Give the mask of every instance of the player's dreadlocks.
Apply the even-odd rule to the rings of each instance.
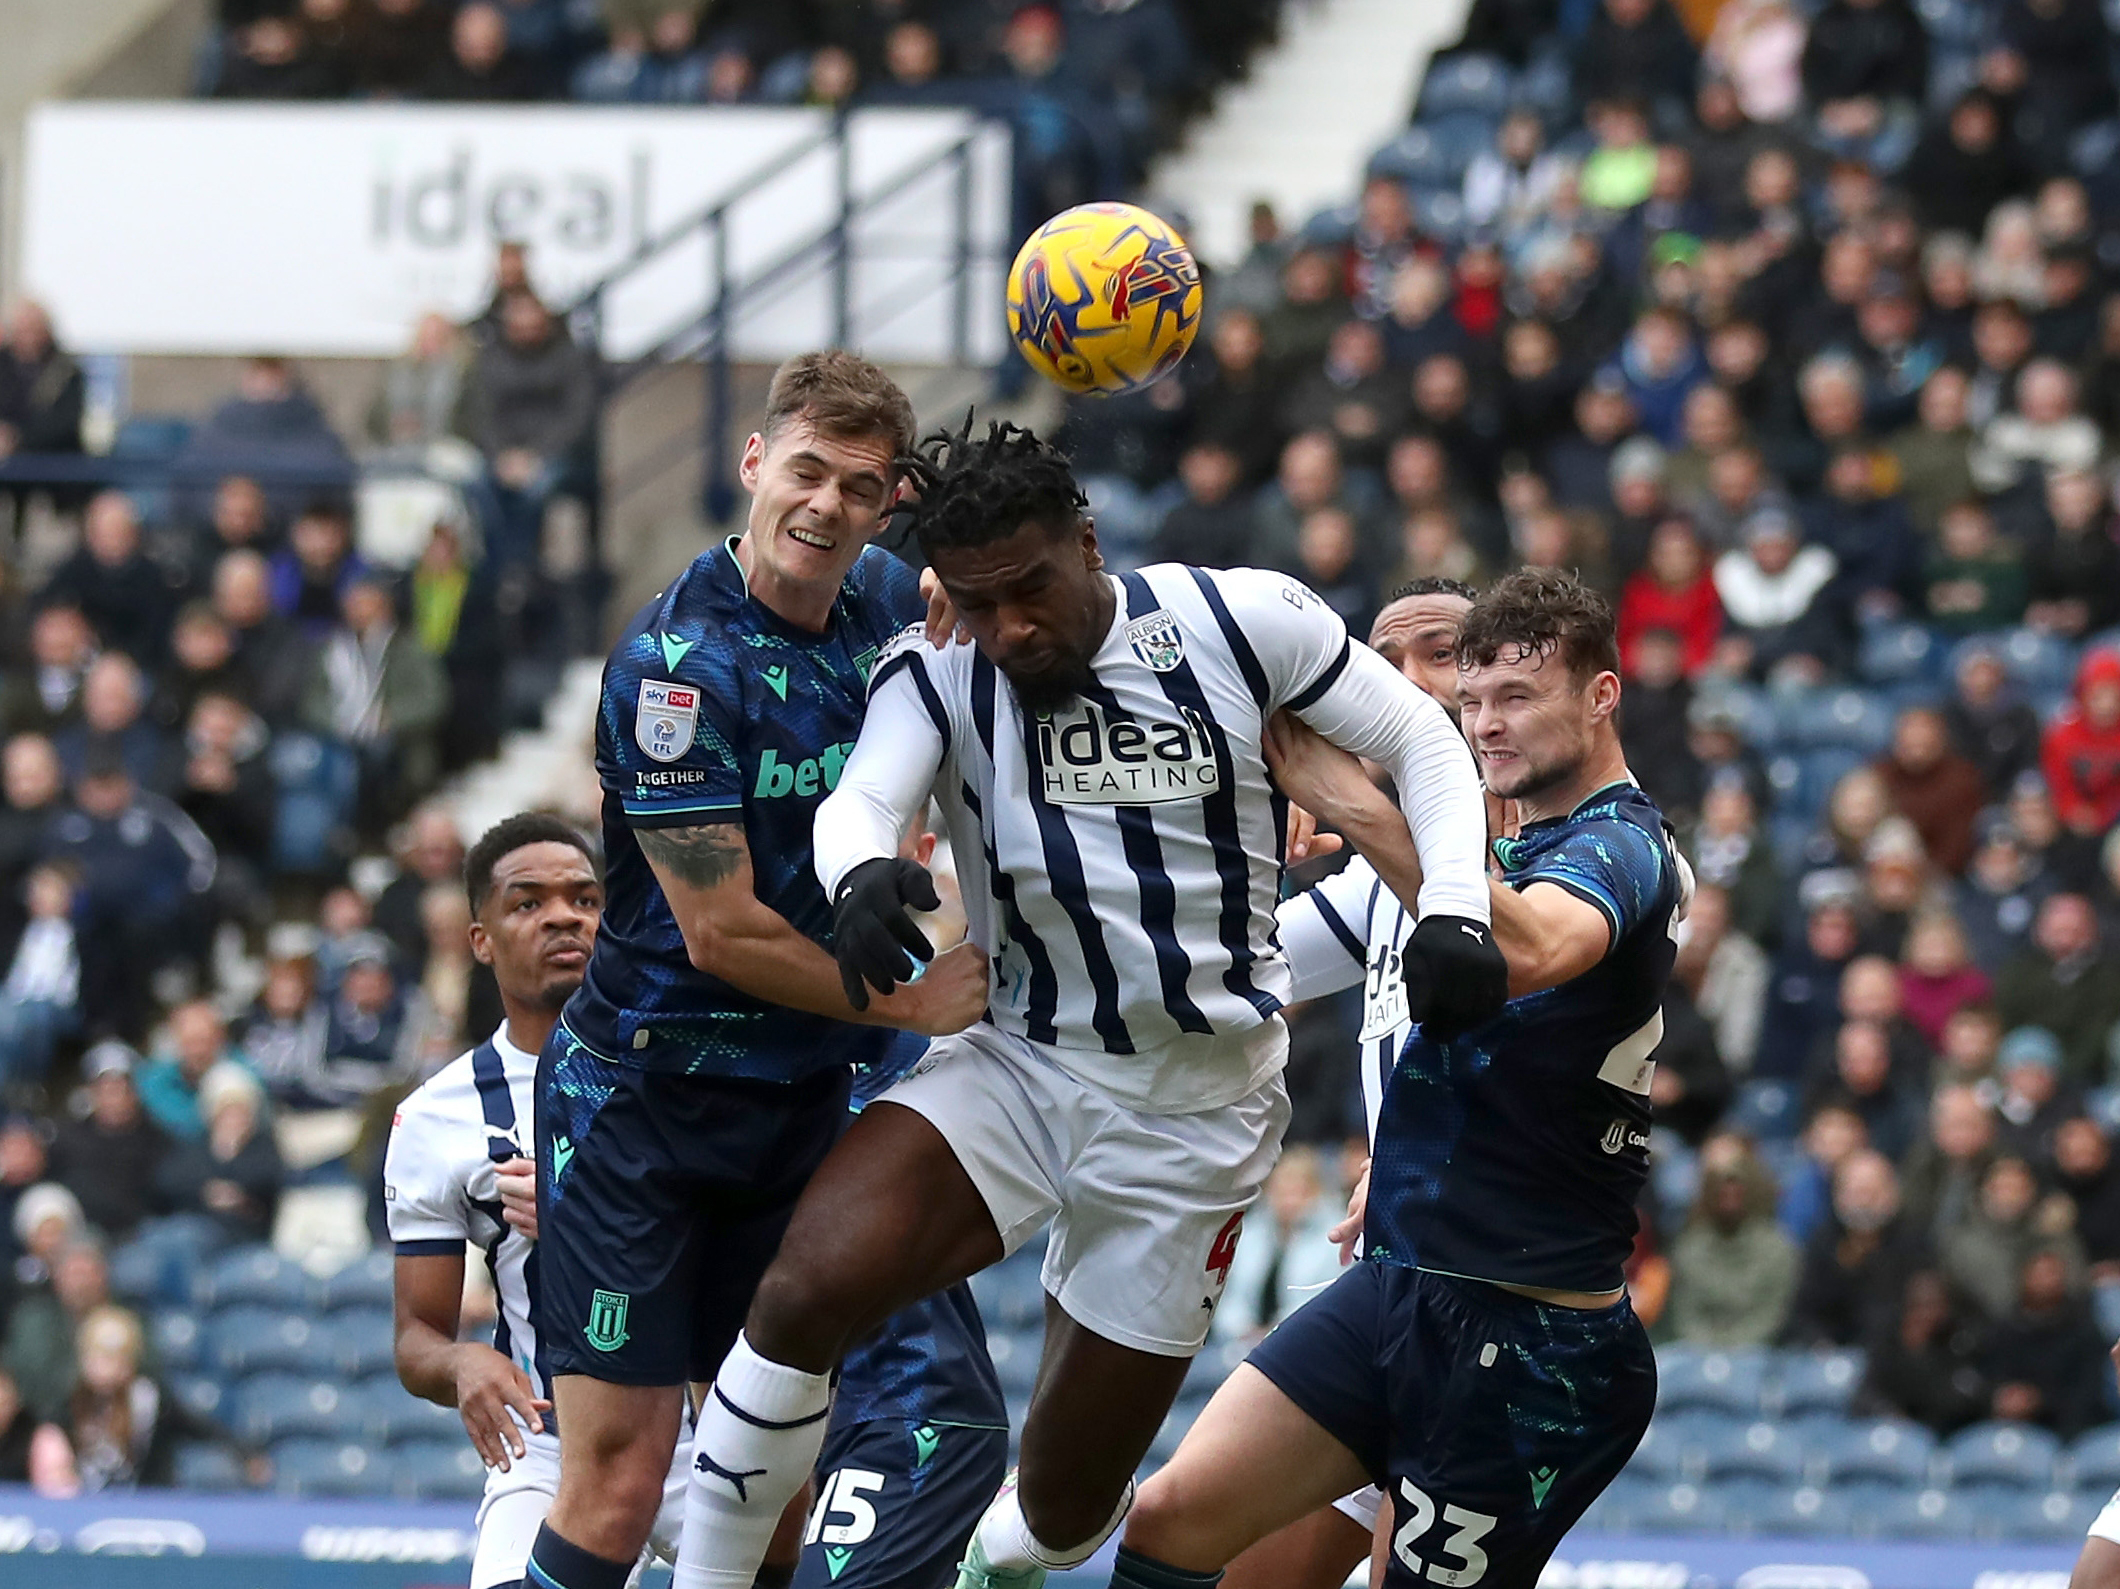
[[[1026,428],[1007,422],[990,422],[985,438],[973,440],[971,414],[957,432],[937,431],[898,463],[919,495],[899,508],[924,548],[977,547],[1013,535],[1028,521],[1056,530],[1080,524],[1087,501],[1065,456]]]

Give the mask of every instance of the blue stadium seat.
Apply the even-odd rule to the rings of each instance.
[[[1017,1330],[1040,1328],[1044,1316],[1045,1296],[1038,1266],[1013,1259],[976,1274],[970,1284],[983,1320],[990,1329]]]
[[[1002,1390],[1012,1403],[1027,1398],[1035,1382],[1043,1337],[1026,1332],[989,1330],[989,1350]]]
[[[1794,1088],[1787,1083],[1771,1080],[1752,1080],[1741,1085],[1736,1094],[1727,1123],[1729,1127],[1763,1141],[1785,1141],[1793,1139],[1798,1133],[1797,1098]]]
[[[1319,209],[1307,219],[1300,232],[1300,246],[1311,248],[1331,248],[1344,245],[1352,233],[1358,217],[1358,208],[1352,201]]]
[[[1695,1535],[1721,1533],[1726,1525],[1726,1517],[1720,1502],[1711,1491],[1686,1483],[1655,1487],[1645,1493],[1632,1513],[1634,1526],[1644,1532]]]
[[[1882,1497],[1869,1518],[1869,1530],[1878,1536],[1890,1539],[1963,1539],[1979,1537],[1979,1514],[1972,1508],[1954,1504],[1950,1494],[1939,1489],[1906,1490],[1891,1496]]]
[[[1418,96],[1417,119],[1423,121],[1459,112],[1469,112],[1497,119],[1505,113],[1515,96],[1515,74],[1506,62],[1492,55],[1474,52],[1450,56],[1434,62],[1426,71]]]
[[[1945,648],[1932,631],[1914,622],[1890,622],[1870,627],[1861,637],[1857,670],[1862,679],[1875,685],[1895,685],[1915,681],[1934,682],[1942,670]]]
[[[2009,630],[1999,638],[1999,649],[2010,674],[2032,693],[2065,692],[2071,688],[2076,670],[2076,649],[2061,638],[2027,627]]]
[[[1596,1533],[1630,1533],[1636,1530],[1636,1515],[1651,1491],[1651,1486],[1631,1481],[1623,1474],[1592,1501],[1577,1525],[1578,1530]]]
[[[1699,1473],[1698,1451],[1702,1444],[1714,1442],[1726,1421],[1712,1414],[1670,1414],[1658,1412],[1623,1472],[1639,1481],[1668,1483],[1695,1476]]]
[[[312,1304],[314,1288],[309,1276],[298,1264],[275,1253],[269,1246],[255,1245],[232,1251],[211,1264],[198,1283],[197,1297],[200,1307],[218,1308],[242,1305],[284,1309],[305,1309]]]
[[[238,1375],[275,1369],[316,1374],[332,1372],[336,1365],[315,1322],[307,1314],[259,1307],[241,1306],[217,1311],[205,1325],[210,1359],[223,1374]]]
[[[1778,1380],[1777,1403],[1781,1418],[1794,1419],[1817,1413],[1844,1414],[1850,1397],[1862,1378],[1865,1365],[1864,1354],[1858,1351],[1794,1352],[1782,1355]]]
[[[1960,48],[1978,49],[1988,42],[1991,30],[1989,10],[1966,0],[1918,0],[1915,8],[1932,40],[1939,44]]]
[[[1890,743],[1892,715],[1882,698],[1870,691],[1854,688],[1835,688],[1818,691],[1791,691],[1776,695],[1777,739],[1792,748],[1837,747],[1875,756]]]
[[[349,1391],[350,1418],[368,1438],[385,1444],[412,1439],[444,1440],[463,1437],[463,1428],[458,1411],[411,1395],[392,1374],[377,1374],[362,1381]]]
[[[1415,188],[1411,193],[1416,222],[1424,233],[1444,242],[1458,242],[1465,237],[1469,228],[1462,196],[1456,189],[1444,188]]]
[[[391,1471],[396,1492],[409,1498],[472,1499],[482,1492],[486,1473],[475,1449],[462,1437],[453,1442],[415,1441],[392,1446],[381,1460]]]
[[[332,1379],[305,1379],[291,1374],[269,1373],[245,1379],[230,1394],[231,1412],[223,1421],[239,1435],[262,1444],[300,1435],[343,1438],[359,1429],[352,1399],[340,1382]]]
[[[162,1308],[150,1313],[148,1328],[153,1355],[158,1366],[166,1373],[191,1369],[200,1363],[204,1343],[201,1322],[196,1314],[182,1308]]]
[[[377,1496],[391,1493],[395,1482],[395,1459],[363,1444],[323,1439],[296,1438],[271,1447],[275,1490],[287,1496]]]
[[[340,1309],[319,1321],[315,1333],[335,1372],[349,1378],[359,1378],[391,1367],[394,1359],[392,1315],[386,1310],[364,1307]]]
[[[1963,1431],[1949,1441],[1944,1453],[1953,1487],[1986,1486],[2044,1490],[2052,1483],[2060,1446],[2053,1435],[2033,1425],[1996,1421],[1982,1423]]]
[[[1727,1425],[1723,1434],[1703,1443],[1699,1448],[1702,1471],[1710,1480],[1756,1479],[1783,1486],[1795,1486],[1806,1476],[1807,1456],[1796,1430],[1791,1426],[1764,1420],[1745,1425]]]
[[[247,1488],[247,1480],[241,1463],[234,1452],[223,1446],[207,1442],[185,1442],[177,1446],[173,1454],[171,1476],[174,1487],[183,1490],[210,1492],[229,1492]]]
[[[220,1381],[206,1375],[183,1374],[170,1377],[166,1382],[171,1393],[190,1412],[199,1417],[217,1422],[221,1420],[226,1394]]]
[[[2068,1460],[2073,1483],[2078,1490],[2099,1491],[2109,1494],[2120,1487],[2120,1422],[2094,1428],[2075,1439],[2068,1448]]]
[[[1682,1347],[1667,1347],[1658,1353],[1658,1409],[1673,1412],[1690,1409],[1706,1409],[1748,1419],[1759,1417],[1767,1378],[1768,1357],[1761,1351],[1706,1351]]]
[[[1443,188],[1460,181],[1472,157],[1484,145],[1472,144],[1466,134],[1450,123],[1433,126],[1419,125],[1407,129],[1377,151],[1369,160],[1368,175],[1392,178],[1417,188]]]
[[[1808,1443],[1835,1484],[1874,1480],[1905,1488],[1918,1488],[1928,1482],[1936,1448],[1935,1436],[1923,1426],[1902,1420],[1878,1420],[1834,1425],[1811,1425]]]
[[[1852,1538],[1875,1538],[1880,1531],[1881,1520],[1903,1503],[1903,1497],[1920,1489],[1873,1481],[1843,1482],[1836,1481],[1824,1487],[1840,1507],[1847,1521],[1847,1532]]]
[[[1569,115],[1573,102],[1572,76],[1569,59],[1563,54],[1549,53],[1534,58],[1517,76],[1514,83],[1513,104],[1536,110],[1550,130],[1556,129]]]
[[[183,450],[193,431],[192,421],[179,416],[148,414],[136,414],[122,421],[117,430],[111,449],[111,456],[128,459],[170,460]]]
[[[1846,1501],[1836,1493],[1812,1486],[1774,1487],[1747,1485],[1717,1490],[1732,1528],[1756,1535],[1811,1538],[1848,1535],[1853,1524]]]
[[[317,1305],[327,1310],[353,1307],[390,1308],[393,1304],[394,1255],[386,1249],[379,1249],[369,1253],[316,1284]]]
[[[1999,1501],[1994,1510],[2001,1537],[2015,1540],[2064,1542],[2081,1539],[2104,1502],[2102,1496],[2055,1491],[2015,1495]]]

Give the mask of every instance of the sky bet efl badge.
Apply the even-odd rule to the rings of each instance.
[[[642,750],[654,761],[666,763],[680,759],[694,743],[699,707],[699,691],[695,686],[655,680],[642,680],[636,716],[636,740]]]
[[[1126,634],[1133,652],[1142,663],[1159,674],[1173,671],[1183,660],[1182,642],[1176,622],[1167,610],[1160,609],[1128,624]]]

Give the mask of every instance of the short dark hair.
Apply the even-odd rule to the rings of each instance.
[[[1423,576],[1401,584],[1390,591],[1383,605],[1389,606],[1402,600],[1429,595],[1447,595],[1473,602],[1478,600],[1478,592],[1472,585],[1462,580],[1441,576]]]
[[[769,388],[761,434],[769,443],[786,423],[799,417],[808,419],[820,432],[842,439],[876,437],[886,441],[894,458],[910,449],[918,429],[915,414],[906,393],[881,368],[866,358],[840,348],[798,355],[779,366]]]
[[[1549,568],[1523,568],[1505,575],[1476,600],[1461,629],[1458,649],[1462,666],[1490,666],[1506,650],[1543,657],[1560,654],[1579,686],[1601,671],[1620,672],[1614,615],[1606,600],[1571,573]]]
[[[970,415],[958,432],[934,432],[900,462],[918,492],[918,499],[901,507],[924,549],[980,546],[1005,539],[1032,521],[1053,532],[1080,526],[1088,502],[1064,455],[1023,426],[991,421],[983,439],[972,439]]]
[[[466,854],[462,873],[471,910],[475,916],[483,907],[493,888],[493,873],[500,862],[515,851],[539,843],[558,843],[577,849],[595,868],[597,860],[588,840],[579,828],[559,816],[542,812],[522,812],[503,819],[485,831]]]

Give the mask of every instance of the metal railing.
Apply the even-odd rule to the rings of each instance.
[[[849,118],[843,112],[817,135],[790,148],[709,205],[640,245],[628,258],[577,296],[563,311],[576,333],[591,347],[602,348],[611,297],[626,281],[704,238],[708,263],[701,311],[668,330],[638,355],[605,364],[605,396],[611,397],[649,370],[697,356],[701,360],[705,399],[698,445],[703,459],[700,508],[711,522],[726,520],[737,495],[732,438],[734,335],[739,319],[824,272],[829,272],[832,343],[844,347],[856,339],[854,284],[856,223],[941,170],[952,178],[949,352],[953,364],[964,365],[971,356],[972,272],[980,257],[974,239],[974,153],[979,126],[864,194],[855,191]],[[736,208],[804,161],[829,148],[834,166],[834,216],[822,229],[788,246],[739,279],[732,266],[732,237]],[[693,453],[694,438],[686,436],[650,453],[636,468],[637,476],[653,476]],[[881,323],[906,306],[886,306],[872,318]]]

